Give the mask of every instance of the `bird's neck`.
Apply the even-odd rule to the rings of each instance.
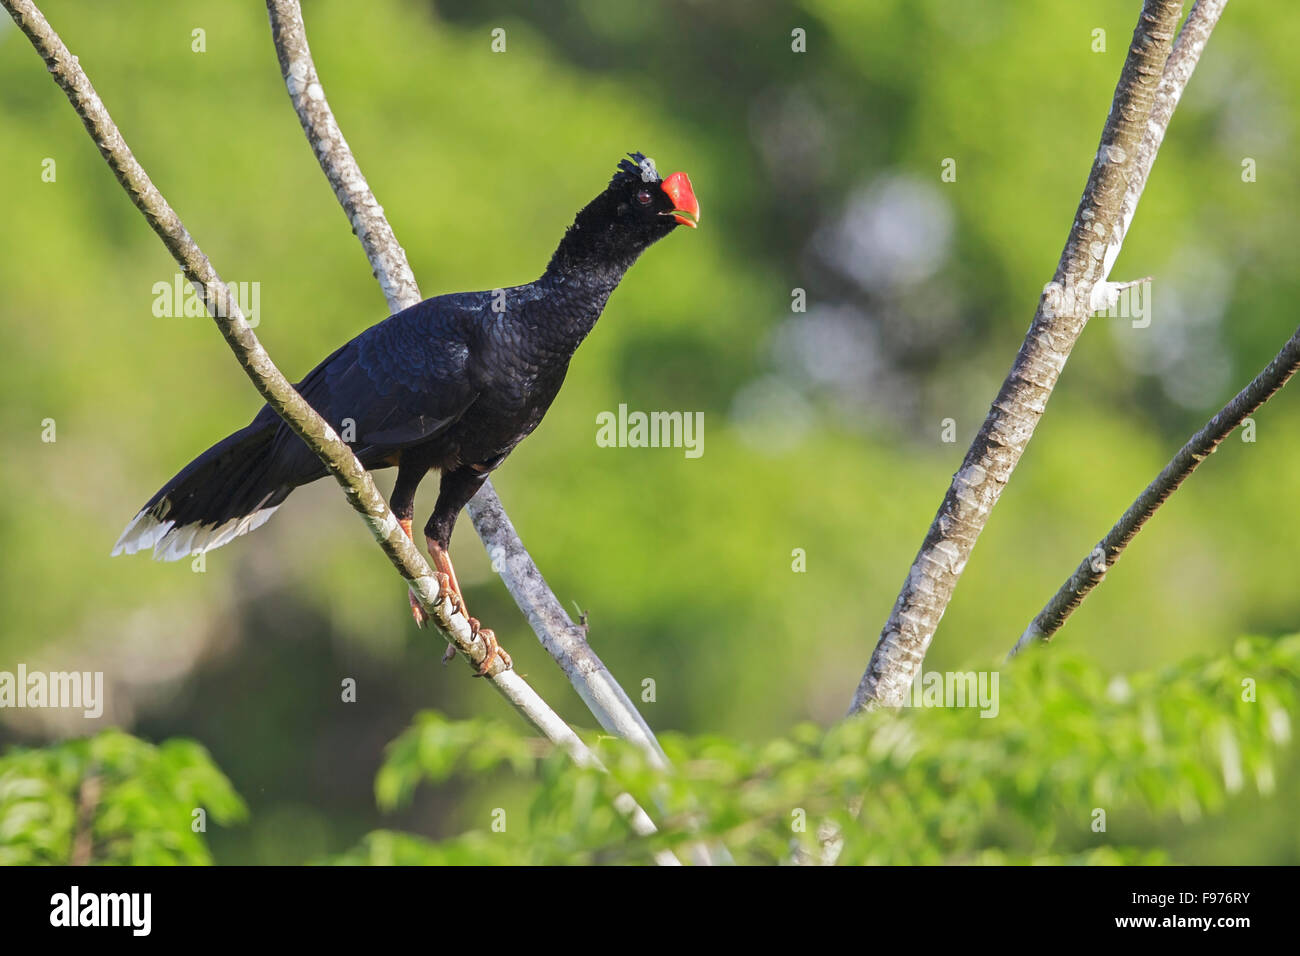
[[[573,349],[590,332],[610,296],[643,250],[617,241],[608,217],[598,207],[599,199],[580,212],[573,225],[569,227],[537,284],[546,287],[551,299],[559,304],[564,318],[564,333],[573,339]]]
[[[568,269],[549,268],[535,285],[543,287],[546,293],[547,311],[550,317],[546,325],[547,346],[550,350],[571,355],[590,332],[599,318],[609,297],[617,286],[627,267],[613,268],[606,264],[604,268]]]
[[[605,289],[606,298],[643,251],[643,247],[630,242],[625,234],[615,228],[613,209],[606,208],[610,201],[603,194],[580,211],[560,242],[548,265],[544,278],[558,278]]]
[[[575,256],[568,255],[562,243],[539,281],[557,288],[564,287],[600,299],[601,306],[618,285],[639,254],[635,253],[619,258]]]

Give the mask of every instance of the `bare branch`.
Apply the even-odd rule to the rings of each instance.
[[[1184,446],[1080,565],[1030,624],[1008,656],[1013,656],[1035,639],[1049,640],[1087,595],[1101,580],[1145,522],[1241,421],[1275,394],[1296,371],[1295,358],[1300,355],[1297,339],[1294,335],[1267,367]],[[1127,230],[1170,119],[1228,0],[1198,0],[1183,26],[1162,75],[1148,131],[1139,150],[1139,166],[1125,196],[1123,226]]]
[[[1229,0],[1197,0],[1182,27],[1162,72],[1151,109],[1150,118],[1139,146],[1122,205],[1119,241],[1107,255],[1104,271],[1108,274],[1131,224],[1155,160],[1174,112],[1190,80],[1211,33],[1219,20]]]
[[[1188,441],[1134,502],[1030,624],[1008,656],[1013,656],[1035,640],[1048,641],[1093,588],[1099,584],[1146,522],[1196,468],[1251,414],[1277,393],[1300,368],[1300,328],[1295,333],[1269,365]]]
[[[1045,287],[1029,331],[1011,369],[953,481],[915,559],[856,692],[850,713],[872,706],[899,706],[911,685],[978,538],[1029,441],[1071,351],[1092,312],[1106,303],[1108,274],[1124,238],[1126,187],[1135,180],[1139,153],[1151,116],[1159,81],[1168,58],[1183,0],[1145,0],[1087,183],[1052,282]]]
[[[501,568],[504,580],[543,645],[564,671],[572,684],[604,729],[636,744],[647,753],[655,766],[666,768],[668,763],[657,740],[622,687],[617,683],[587,642],[583,628],[572,621],[547,586],[539,571],[524,549],[503,509],[489,507],[477,496],[470,502],[469,510],[485,543],[492,550],[494,565]]]
[[[267,7],[280,66],[292,103],[323,172],[343,207],[381,285],[392,313],[420,302],[420,292],[405,255],[346,142],[333,115],[313,62],[298,0],[267,0]],[[663,752],[648,724],[570,619],[525,548],[488,479],[468,507],[471,520],[511,594],[546,650],[551,654],[603,728],[639,745],[657,766],[667,766]]]
[[[480,637],[472,633],[467,617],[453,599],[445,580],[439,580],[401,528],[363,466],[330,425],[301,397],[270,359],[243,316],[237,301],[129,148],[81,66],[31,0],[0,0],[45,61],[54,79],[66,95],[116,177],[204,300],[212,317],[253,384],[286,423],[319,456],[444,637],[474,664],[481,663],[488,649]],[[580,739],[516,672],[504,669],[498,657],[488,674],[494,686],[523,716],[582,765],[599,765],[597,759]],[[615,801],[637,835],[648,836],[657,831],[652,821],[628,794]],[[670,852],[655,855],[661,863],[679,863]]]
[[[421,301],[421,294],[405,254],[344,137],[329,106],[308,46],[299,4],[268,0],[267,5],[275,48],[288,93],[308,141],[356,235],[362,244],[391,312],[396,313]]]

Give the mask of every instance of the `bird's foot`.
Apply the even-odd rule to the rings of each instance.
[[[429,615],[425,612],[413,590],[408,588],[408,598],[412,614],[417,627],[424,628],[429,620]]]
[[[425,627],[429,620],[429,616],[420,604],[413,589],[408,588],[408,600],[415,623],[421,629]],[[409,539],[413,541],[412,528],[412,522],[410,518],[405,518],[398,521],[399,525]]]
[[[506,670],[513,667],[511,656],[499,644],[492,629],[483,627],[477,618],[468,615],[463,600],[453,578],[440,571],[434,571],[440,586],[439,600],[447,600],[451,605],[451,614],[460,613],[466,615],[471,631],[471,637],[479,637],[484,643],[486,652],[482,662],[476,667],[476,676],[486,676],[496,659],[500,659]],[[422,619],[426,622],[428,618],[412,594],[412,607],[417,623],[423,626]],[[449,644],[442,658],[443,665],[449,663],[455,656],[457,652],[455,645]]]
[[[451,604],[451,613],[464,613],[464,603],[458,588],[447,575],[440,571],[434,571],[435,577],[439,583],[439,601],[446,600]]]
[[[485,645],[486,651],[484,658],[477,668],[475,676],[486,676],[491,668],[494,661],[499,658],[505,671],[513,667],[511,656],[498,642],[492,629],[483,627],[476,618],[468,617],[472,635],[481,639]]]
[[[463,602],[457,590],[453,588],[450,577],[441,571],[435,571],[434,575],[439,584],[439,600],[447,599],[452,604],[452,613],[463,612]],[[449,643],[440,661],[445,665],[456,657],[457,649],[455,645]]]
[[[434,575],[439,585],[439,590],[437,601],[448,600],[452,606],[452,613],[463,612],[463,602],[458,592],[453,586],[448,577],[441,572],[435,571]],[[429,622],[430,616],[422,607],[413,589],[408,587],[408,600],[414,620],[418,627],[423,628]]]

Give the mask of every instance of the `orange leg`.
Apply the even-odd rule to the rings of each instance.
[[[486,655],[477,670],[477,676],[485,676],[490,669],[495,659],[500,658],[505,668],[509,670],[512,666],[511,656],[499,644],[493,631],[489,628],[482,627],[479,621],[468,614],[463,597],[449,553],[434,538],[426,536],[426,541],[435,569],[446,575],[449,587],[454,598],[453,604],[466,615],[473,635],[482,639],[486,648]],[[455,655],[451,646],[444,661]]]
[[[512,660],[507,651],[499,645],[492,630],[481,626],[480,622],[466,612],[463,596],[448,552],[429,536],[425,538],[435,569],[445,575],[452,597],[454,606],[467,616],[472,634],[482,639],[488,651],[477,670],[477,676],[484,676],[491,667],[494,660],[499,657],[507,670],[512,667]],[[413,591],[408,590],[408,599],[416,625],[423,628],[428,621],[428,615],[421,606]],[[399,519],[399,524],[409,538],[413,539],[411,519]],[[444,663],[448,662],[455,656],[456,648],[449,644],[443,659]]]
[[[428,615],[421,606],[413,590],[408,589],[408,599],[413,617],[418,627],[422,628],[428,623]],[[413,541],[412,524],[412,519],[399,519],[399,524],[408,537]]]

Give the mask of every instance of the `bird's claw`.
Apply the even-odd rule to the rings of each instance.
[[[483,627],[477,619],[466,614],[463,600],[444,573],[435,571],[439,586],[439,601],[446,600],[451,604],[451,613],[465,614],[469,623],[472,637],[481,638],[486,648],[485,656],[476,669],[476,676],[486,676],[491,669],[494,662],[499,658],[506,670],[513,667],[511,656],[500,646],[492,629]],[[408,589],[408,595],[413,617],[417,625],[422,628],[428,623],[429,616],[421,606],[413,590]],[[457,651],[455,645],[449,644],[442,658],[443,664],[449,663],[455,656]]]
[[[435,571],[434,575],[439,585],[438,595],[435,604],[445,600],[451,601],[452,613],[463,612],[463,606],[459,594],[451,587],[449,578],[441,572]],[[408,587],[408,598],[414,620],[418,627],[424,628],[430,619],[428,614],[421,605],[413,589]]]
[[[452,586],[450,577],[441,571],[434,571],[435,576],[439,584],[438,601],[447,600],[451,605],[451,613],[464,613],[464,605],[458,590]]]
[[[513,667],[511,657],[505,649],[500,646],[492,629],[483,627],[476,618],[469,617],[471,635],[480,638],[484,643],[486,650],[483,660],[477,667],[475,676],[486,676],[496,659],[500,659],[504,670],[509,670]]]
[[[408,589],[408,598],[412,614],[417,627],[424,628],[428,622],[429,616],[420,604],[418,599],[413,589]]]

